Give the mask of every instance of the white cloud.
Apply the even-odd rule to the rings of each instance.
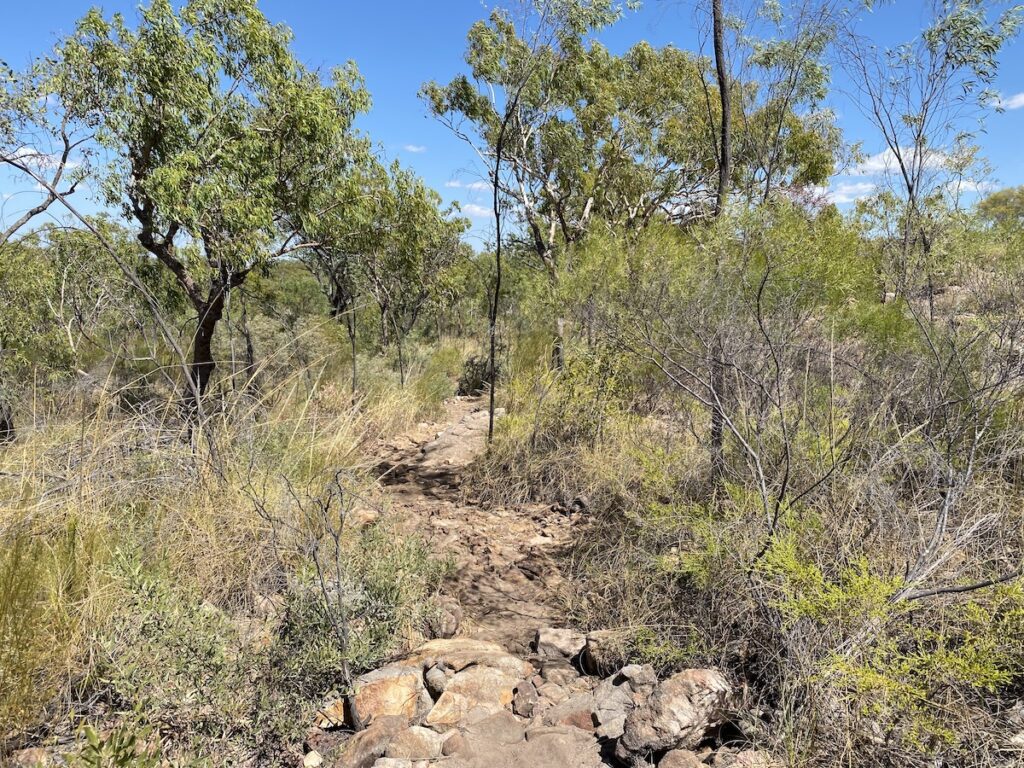
[[[999,185],[991,182],[964,179],[962,180],[950,180],[946,186],[949,192],[955,194],[986,194],[999,189]]]
[[[466,183],[457,179],[453,179],[445,183],[445,187],[450,188],[458,188],[476,191],[491,190],[491,184],[484,181],[478,181]]]
[[[878,176],[899,171],[899,164],[895,153],[891,149],[887,149],[874,155],[869,156],[849,171],[848,176]],[[936,150],[926,150],[924,166],[929,169],[935,169],[942,166],[947,160],[947,154]],[[912,156],[912,148],[907,147],[900,150],[904,160],[909,160]]]
[[[421,153],[425,152],[427,148],[425,146],[412,144],[407,144],[403,146],[404,150],[411,153]]]
[[[1006,110],[1012,110],[1024,108],[1024,91],[1007,97],[1000,96],[997,102],[998,106]]]
[[[876,184],[872,182],[841,182],[827,192],[827,196],[830,202],[837,204],[848,204],[869,196],[875,192]]]
[[[472,203],[461,205],[461,211],[471,217],[478,218],[493,218],[493,210],[490,208]]]

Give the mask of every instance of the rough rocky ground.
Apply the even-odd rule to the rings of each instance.
[[[465,470],[486,448],[487,412],[481,400],[455,397],[447,403],[447,421],[442,424],[426,424],[384,446],[380,469],[382,481],[391,493],[393,508],[431,542],[434,552],[454,560],[456,574],[445,590],[460,602],[464,616],[459,635],[497,642],[510,650],[526,653],[538,627],[557,624],[557,594],[563,583],[557,565],[558,554],[569,544],[573,525],[580,521],[579,514],[553,512],[549,505],[533,504],[510,508],[485,508],[474,502],[472,489],[464,487]]]
[[[444,425],[427,424],[382,446],[380,473],[400,517],[426,537],[439,555],[451,557],[457,568],[448,585],[445,615],[434,628],[437,638],[357,680],[354,706],[366,728],[353,734],[349,727],[354,720],[344,701],[326,702],[309,734],[304,765],[349,768],[592,768],[608,765],[631,766],[769,768],[777,764],[763,751],[720,746],[719,734],[737,702],[730,682],[718,670],[686,670],[660,681],[651,667],[634,664],[618,670],[606,663],[609,632],[580,633],[560,625],[557,594],[563,585],[557,555],[567,546],[583,512],[560,512],[541,504],[495,509],[477,504],[464,482],[467,466],[485,450],[487,414],[478,400],[452,399]]]

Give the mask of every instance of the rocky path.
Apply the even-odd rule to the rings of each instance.
[[[486,448],[487,410],[479,399],[456,398],[447,402],[447,421],[442,424],[423,424],[415,431],[385,446],[379,471],[391,495],[394,509],[428,539],[437,555],[452,558],[456,571],[445,590],[459,601],[463,614],[460,635],[499,643],[510,651],[526,653],[538,626],[558,625],[557,594],[564,584],[557,566],[558,556],[570,542],[572,526],[580,520],[578,514],[553,512],[548,505],[533,504],[509,508],[485,508],[474,502],[471,489],[463,487],[467,468]]]
[[[477,400],[455,399],[447,403],[448,417],[444,425],[427,424],[382,446],[379,471],[398,515],[430,541],[439,555],[451,557],[457,569],[446,587],[448,604],[432,639],[400,659],[357,679],[354,706],[367,728],[352,734],[352,717],[343,700],[326,702],[308,736],[303,765],[360,768],[594,768],[609,766],[676,768],[775,768],[776,763],[765,753],[745,747],[723,746],[723,728],[731,720],[738,699],[728,680],[716,669],[685,670],[661,681],[650,666],[609,667],[605,631],[585,635],[560,625],[557,596],[564,583],[558,571],[558,555],[568,544],[582,512],[564,514],[539,504],[514,508],[488,508],[475,503],[465,483],[466,468],[485,450],[487,414]]]

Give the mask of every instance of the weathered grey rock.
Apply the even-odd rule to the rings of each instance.
[[[436,665],[429,668],[424,675],[425,685],[429,693],[435,701],[443,693],[448,681],[448,676],[442,668]]]
[[[514,690],[512,706],[513,712],[521,717],[528,718],[532,717],[537,707],[539,696],[536,688],[531,680],[524,680],[519,683]]]
[[[413,726],[408,729],[396,735],[389,744],[385,752],[385,757],[413,760],[425,760],[436,759],[440,757],[444,739],[442,735],[432,730],[418,726]]]
[[[720,724],[724,720],[730,697],[731,687],[720,671],[709,669],[695,669],[680,672],[657,685],[645,703],[633,709],[626,718],[623,734],[616,746],[616,756],[627,762],[635,762],[636,757],[657,751],[695,747],[711,727]]]
[[[553,705],[566,701],[571,695],[565,687],[554,683],[546,683],[537,688],[538,694],[540,698],[546,700]]]
[[[705,764],[697,754],[688,750],[671,750],[664,755],[658,764],[658,768],[706,768]]]
[[[583,649],[586,643],[586,637],[582,634],[571,629],[543,628],[538,630],[534,643],[534,649],[538,656],[542,657],[571,659],[577,656]]]
[[[465,729],[465,737],[469,740],[494,745],[512,745],[523,741],[525,737],[525,727],[511,712],[503,711],[492,715],[470,726]]]
[[[547,710],[543,716],[543,723],[547,726],[571,726],[589,732],[593,732],[597,724],[594,715],[595,701],[593,695],[589,693],[581,693],[571,697]]]
[[[567,659],[559,657],[543,660],[541,666],[541,675],[544,681],[554,683],[558,685],[566,686],[571,684],[579,678],[579,674]]]
[[[657,675],[649,665],[629,665],[613,675],[601,681],[593,691],[594,705],[593,710],[597,736],[603,739],[616,739],[623,735],[626,717],[638,706],[642,705],[653,691],[657,683]]]

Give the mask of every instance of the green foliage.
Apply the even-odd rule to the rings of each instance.
[[[146,743],[152,733],[150,728],[134,729],[120,725],[104,736],[88,724],[81,728],[86,744],[72,759],[71,764],[77,768],[155,768],[160,764],[159,753]]]

